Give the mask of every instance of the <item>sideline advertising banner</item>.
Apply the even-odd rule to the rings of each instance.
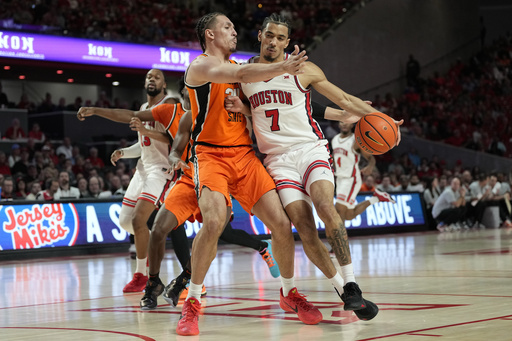
[[[147,45],[75,38],[43,35],[21,32],[0,31],[0,57],[50,61],[92,65],[146,69],[157,68],[162,70],[177,71],[185,71],[188,66],[202,51],[198,50],[165,46]],[[254,54],[236,52],[230,58],[240,63],[245,62]]]
[[[129,239],[128,233],[119,226],[119,215],[121,208],[121,201],[96,201],[65,203],[35,203],[27,204],[22,201],[2,201],[0,207],[0,250],[22,250],[51,247],[66,247],[80,245],[92,245],[118,243],[127,243]],[[347,229],[360,229],[377,228],[383,230],[408,226],[423,226],[426,222],[420,193],[402,193],[392,195],[397,203],[378,203],[369,207],[365,212],[351,221],[347,222]],[[258,235],[269,234],[269,230],[259,219],[246,213],[237,202],[233,200],[234,219],[231,226],[236,229],[242,229],[251,234]],[[202,226],[199,222],[191,223],[187,221],[185,227],[188,238],[193,238]],[[322,230],[326,229],[323,223],[314,211],[317,229]],[[357,196],[358,202],[366,200],[367,196]]]

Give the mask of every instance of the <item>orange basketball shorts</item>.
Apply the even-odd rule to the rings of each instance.
[[[180,179],[175,184],[170,191],[165,200],[165,208],[174,214],[177,219],[179,226],[192,216],[198,208],[198,203],[196,193],[194,189],[194,183],[192,179],[186,175],[182,175]]]
[[[264,194],[275,188],[275,183],[267,172],[264,167],[256,156],[254,151],[251,146],[231,147],[226,148],[200,145],[196,145],[194,149],[193,162],[194,160],[194,181],[196,185],[196,191],[199,197],[202,188],[206,187],[213,191],[219,192],[223,194],[226,200],[227,206],[232,206],[230,194],[239,202],[243,209],[250,213],[253,207]]]

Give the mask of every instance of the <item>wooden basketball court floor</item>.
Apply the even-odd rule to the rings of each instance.
[[[127,253],[103,255],[0,262],[0,340],[270,340],[290,341],[295,340],[411,340],[415,341],[442,340],[512,340],[512,229],[488,229],[441,233],[430,232],[351,238],[351,250],[357,279],[366,297],[380,306],[379,315],[371,321],[359,321],[352,312],[346,312],[331,285],[304,255],[300,242],[296,242],[296,285],[323,313],[324,320],[316,326],[303,325],[294,314],[284,313],[279,307],[280,280],[272,278],[260,256],[252,250],[233,245],[222,245],[205,281],[209,293],[203,300],[203,314],[199,319],[200,335],[191,337],[177,336],[175,330],[181,309],[172,308],[160,297],[158,309],[144,312],[139,309],[140,293],[122,294],[122,288],[130,279],[134,265]],[[171,249],[167,254],[161,273],[162,279],[169,281],[181,271]]]

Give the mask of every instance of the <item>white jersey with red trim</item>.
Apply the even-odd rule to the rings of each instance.
[[[296,145],[308,142],[314,142],[325,138],[319,124],[312,118],[311,95],[311,89],[304,89],[295,75],[284,74],[266,81],[251,83],[242,83],[241,87],[251,106],[253,126],[253,130],[257,139],[259,150],[265,154],[281,154],[292,149]]]
[[[170,150],[170,145],[166,143],[142,135],[138,132],[138,142],[141,147],[141,157],[136,168],[136,170],[144,173],[157,172],[163,173],[162,168],[169,169],[169,160],[168,158]],[[144,121],[143,123],[146,129],[151,130],[155,130],[162,133],[166,133],[166,128],[161,123],[154,121]],[[167,99],[173,97],[168,95],[163,98],[157,103],[150,107],[147,102],[141,105],[140,111],[151,109],[165,102]],[[165,174],[166,178],[171,179],[173,178],[173,174]]]
[[[347,137],[342,137],[341,134],[337,134],[331,141],[332,149],[332,153],[334,161],[335,167],[335,175],[338,179],[338,177],[348,178],[356,176],[360,176],[359,163],[360,157],[360,153],[357,153],[354,149],[355,138],[354,133]]]

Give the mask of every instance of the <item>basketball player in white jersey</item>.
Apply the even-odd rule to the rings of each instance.
[[[169,168],[168,156],[169,152],[169,138],[166,132],[166,128],[160,122],[143,122],[145,135],[138,132],[138,142],[132,146],[114,151],[111,157],[112,164],[121,158],[135,158],[140,156],[135,173],[124,196],[120,216],[120,224],[122,228],[135,236],[136,258],[136,269],[132,280],[123,288],[123,292],[139,292],[143,291],[148,280],[147,271],[147,260],[149,237],[147,222],[157,205],[162,192],[172,184],[174,174],[163,173],[162,169]],[[147,94],[147,102],[140,107],[141,111],[153,108],[163,103],[177,104],[176,100],[167,95],[165,77],[162,71],[157,69],[150,69],[146,75],[145,82],[145,87]],[[89,113],[110,119],[109,115],[117,109],[87,108]],[[131,125],[135,126],[139,123],[135,122]]]
[[[340,133],[333,137],[331,141],[332,151],[335,167],[336,187],[336,202],[335,206],[338,213],[343,221],[353,219],[364,211],[367,207],[380,201],[396,203],[387,193],[375,190],[373,197],[360,203],[356,203],[356,197],[361,187],[362,183],[361,172],[365,175],[371,174],[375,165],[375,160],[374,156],[363,151],[357,146],[353,132],[354,123],[339,122]],[[359,163],[361,156],[365,158],[368,164],[361,170],[359,168]]]
[[[321,69],[308,61],[303,73],[296,76],[285,74],[262,82],[241,84],[243,92],[250,103],[250,109],[241,106],[239,97],[228,97],[225,104],[228,110],[252,115],[254,133],[257,139],[258,147],[263,154],[267,154],[264,164],[276,183],[279,195],[287,213],[300,235],[307,256],[324,274],[331,282],[343,301],[345,310],[353,310],[359,319],[370,320],[378,314],[378,307],[372,302],[364,299],[356,282],[352,265],[347,233],[344,224],[333,205],[334,189],[334,179],[328,145],[318,124],[312,117],[311,86],[343,109],[342,121],[355,122],[366,114],[379,111],[357,98],[346,93],[328,81]],[[252,62],[271,63],[283,61],[288,56],[283,52],[289,42],[290,26],[282,16],[274,14],[266,18],[258,35],[261,44],[260,55]],[[341,266],[342,277],[337,271],[330,259],[328,250],[319,238],[311,207],[314,204],[319,216],[325,224],[327,238]],[[398,126],[403,122],[396,122]]]

